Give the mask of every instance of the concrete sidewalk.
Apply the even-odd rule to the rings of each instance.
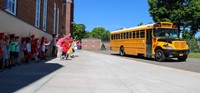
[[[0,93],[18,92],[19,93],[200,93],[200,74],[191,72],[174,69],[169,68],[135,61],[122,57],[118,57],[114,56],[101,54],[85,51],[78,51],[77,54],[80,57],[76,57],[71,60],[64,60],[54,59],[49,61],[45,63],[34,63],[26,65],[19,66],[7,71],[0,73]]]

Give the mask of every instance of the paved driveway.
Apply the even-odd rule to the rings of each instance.
[[[23,93],[200,93],[200,74],[198,73],[169,68],[146,63],[140,62],[123,57],[101,54],[85,51],[78,51],[76,55],[80,55],[71,60],[65,60],[53,59],[45,63],[40,63],[38,64],[34,63],[26,65],[22,65],[14,68],[10,70],[0,73],[0,93],[14,92]]]
[[[125,59],[130,59],[135,61],[147,63],[152,64],[163,66],[172,68],[185,70],[188,71],[196,72],[200,73],[200,59],[194,58],[188,58],[185,62],[181,62],[176,59],[177,58],[172,59],[168,59],[164,62],[160,62],[156,61],[153,59],[142,58],[135,56],[128,55],[123,57],[127,58]],[[118,52],[108,51],[91,51],[94,52],[104,54],[110,55],[114,56],[121,57]]]

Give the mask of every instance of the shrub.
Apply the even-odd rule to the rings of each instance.
[[[106,48],[104,44],[101,45],[101,50],[106,50]]]

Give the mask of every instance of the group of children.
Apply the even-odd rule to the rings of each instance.
[[[45,53],[46,49],[45,47],[51,43],[49,42],[48,42],[46,38],[42,37],[41,39],[37,38],[33,35],[30,37],[21,37],[21,43],[20,40],[19,42],[20,38],[19,36],[15,36],[15,34],[13,34],[5,35],[4,33],[0,33],[0,71],[5,70],[3,69],[8,69],[14,66],[24,63],[30,63],[28,62],[32,59],[36,61],[34,62],[39,62],[39,59],[37,58],[41,58],[41,60],[45,60]],[[23,53],[21,53],[21,50],[23,50]],[[21,59],[23,60],[20,60]]]
[[[75,44],[74,46],[75,42],[72,38],[68,37],[66,38],[61,42],[62,52],[61,59],[66,59],[70,56],[72,59],[74,56],[73,52],[74,54],[75,52]]]

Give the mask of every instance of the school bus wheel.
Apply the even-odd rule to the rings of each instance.
[[[179,56],[178,59],[180,61],[186,61],[187,57],[187,55],[183,55],[185,56]]]
[[[120,46],[120,55],[123,56],[125,55],[124,49],[123,45],[121,48]]]
[[[157,49],[155,55],[155,59],[160,62],[164,61],[165,60],[165,56],[162,50],[161,49]]]

